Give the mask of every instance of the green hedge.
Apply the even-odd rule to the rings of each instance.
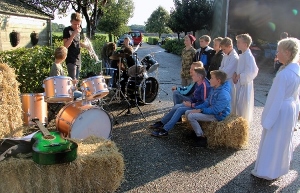
[[[156,45],[158,42],[159,38],[157,37],[148,37],[148,42],[147,43],[151,45]]]
[[[17,80],[20,84],[20,93],[39,93],[44,92],[43,84],[43,80],[48,77],[51,67],[54,62],[54,50],[59,46],[63,44],[62,39],[58,38],[55,41],[54,46],[36,46],[32,48],[20,48],[10,51],[5,51],[0,53],[1,62],[8,64],[10,67],[14,68],[17,75]],[[82,49],[82,64],[80,76],[81,79],[85,78],[90,71],[97,74],[100,72],[100,64],[96,63],[95,59],[91,57],[86,49]],[[105,42],[102,37],[92,40],[93,47],[97,55],[99,56],[101,52],[102,47]],[[63,66],[66,72],[66,65]]]
[[[185,46],[184,44],[184,40],[180,39],[181,40],[175,39],[170,39],[172,40],[167,40],[163,46],[162,44],[162,48],[164,48],[167,52],[176,54],[177,55],[181,55],[182,51]]]

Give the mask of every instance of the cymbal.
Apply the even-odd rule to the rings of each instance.
[[[130,56],[128,54],[124,53],[117,53],[113,54],[113,55],[109,57],[109,59],[114,60],[119,60],[120,58],[124,58]]]
[[[109,79],[113,77],[109,76],[104,76],[103,75],[104,79]]]

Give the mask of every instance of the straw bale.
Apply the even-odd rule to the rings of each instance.
[[[113,141],[97,137],[90,137],[82,141],[77,140],[78,146],[78,154],[77,159],[70,163],[50,165],[41,165],[37,164],[30,159],[26,159],[10,158],[1,162],[0,163],[1,179],[0,188],[0,192],[20,193],[21,192],[38,192],[57,193],[66,192],[70,193],[105,192],[113,192],[117,190],[124,178],[124,163],[122,154],[121,154]]]
[[[209,148],[214,148],[222,146],[237,149],[239,149],[247,147],[248,143],[249,133],[249,126],[247,121],[243,118],[236,115],[230,114],[225,120],[221,121],[205,122],[199,121],[200,125],[203,130],[206,137],[207,137],[208,143]]]
[[[16,75],[14,69],[9,67],[7,64],[0,63],[0,120],[0,138],[9,137],[13,137],[22,136],[22,128],[19,128],[23,125],[22,114],[22,107],[20,97],[19,83],[16,79]]]

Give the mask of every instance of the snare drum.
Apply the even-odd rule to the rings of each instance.
[[[46,78],[43,82],[43,86],[45,91],[44,95],[45,97],[45,101],[49,103],[57,103],[68,102],[73,100],[72,83],[72,79],[71,77],[63,76],[52,76],[54,77],[50,77]]]
[[[47,108],[47,104],[44,100],[44,94],[42,93],[26,93],[21,95],[21,99],[23,115],[23,123],[28,126],[31,125],[35,125],[34,121],[33,123],[32,120],[33,119],[38,118],[41,123],[44,124],[48,124]]]
[[[103,75],[108,76],[112,77],[111,78],[107,80],[106,84],[107,84],[109,88],[112,88],[116,86],[116,82],[118,69],[114,68],[103,68]]]
[[[103,76],[95,76],[86,79],[82,81],[81,88],[84,91],[86,99],[89,100],[93,100],[98,98],[102,98],[106,96],[109,92],[104,78]]]
[[[112,125],[111,119],[107,112],[101,109],[97,106],[94,106],[89,104],[85,104],[81,101],[76,101],[68,103],[64,108],[62,108],[59,112],[56,118],[56,126],[58,130],[66,136],[73,138],[79,139],[83,139],[89,136],[93,135],[98,137],[102,137],[108,139],[111,137],[111,133]]]

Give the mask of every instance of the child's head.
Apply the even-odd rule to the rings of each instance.
[[[279,61],[284,64],[288,64],[292,62],[298,62],[299,60],[299,40],[295,38],[287,38],[280,40],[278,43],[278,52],[277,56]]]
[[[125,54],[132,55],[133,53],[133,49],[130,45],[130,47],[126,46],[125,47],[123,50]]]
[[[223,39],[222,37],[218,37],[214,39],[213,42],[214,43],[213,47],[215,51],[217,51],[221,50],[220,44]]]
[[[193,62],[190,68],[190,74],[192,77],[193,72],[196,67],[203,67],[203,63],[200,61],[196,61],[198,62]]]
[[[223,84],[224,84],[227,78],[227,74],[224,72],[220,70],[215,70],[210,72],[211,76],[210,82],[211,86],[216,88],[217,87],[218,87]]]
[[[222,39],[220,43],[220,46],[222,50],[225,54],[229,54],[232,50],[233,48],[233,43],[231,38],[227,37],[226,37]]]
[[[193,71],[192,76],[193,82],[197,82],[202,81],[205,79],[206,75],[206,71],[204,67],[195,67],[194,69],[194,73]]]
[[[252,43],[252,39],[250,35],[248,34],[241,34],[236,36],[237,44],[238,49],[242,51],[243,52],[247,50],[250,46]]]
[[[210,36],[206,35],[204,35],[199,38],[200,43],[200,47],[203,48],[207,47],[210,43],[211,41],[211,40]]]
[[[54,54],[55,60],[56,63],[60,63],[64,61],[65,60],[67,56],[68,50],[66,47],[62,46],[61,46],[57,48],[56,49]]]
[[[190,35],[186,35],[184,38],[184,42],[185,46],[191,46],[194,42],[196,39],[193,35],[189,34]]]
[[[71,16],[71,25],[72,29],[76,29],[80,28],[80,27],[82,20],[80,13],[76,12],[74,13],[72,13]]]
[[[283,39],[288,38],[288,33],[286,32],[282,32],[280,35],[280,39]]]

